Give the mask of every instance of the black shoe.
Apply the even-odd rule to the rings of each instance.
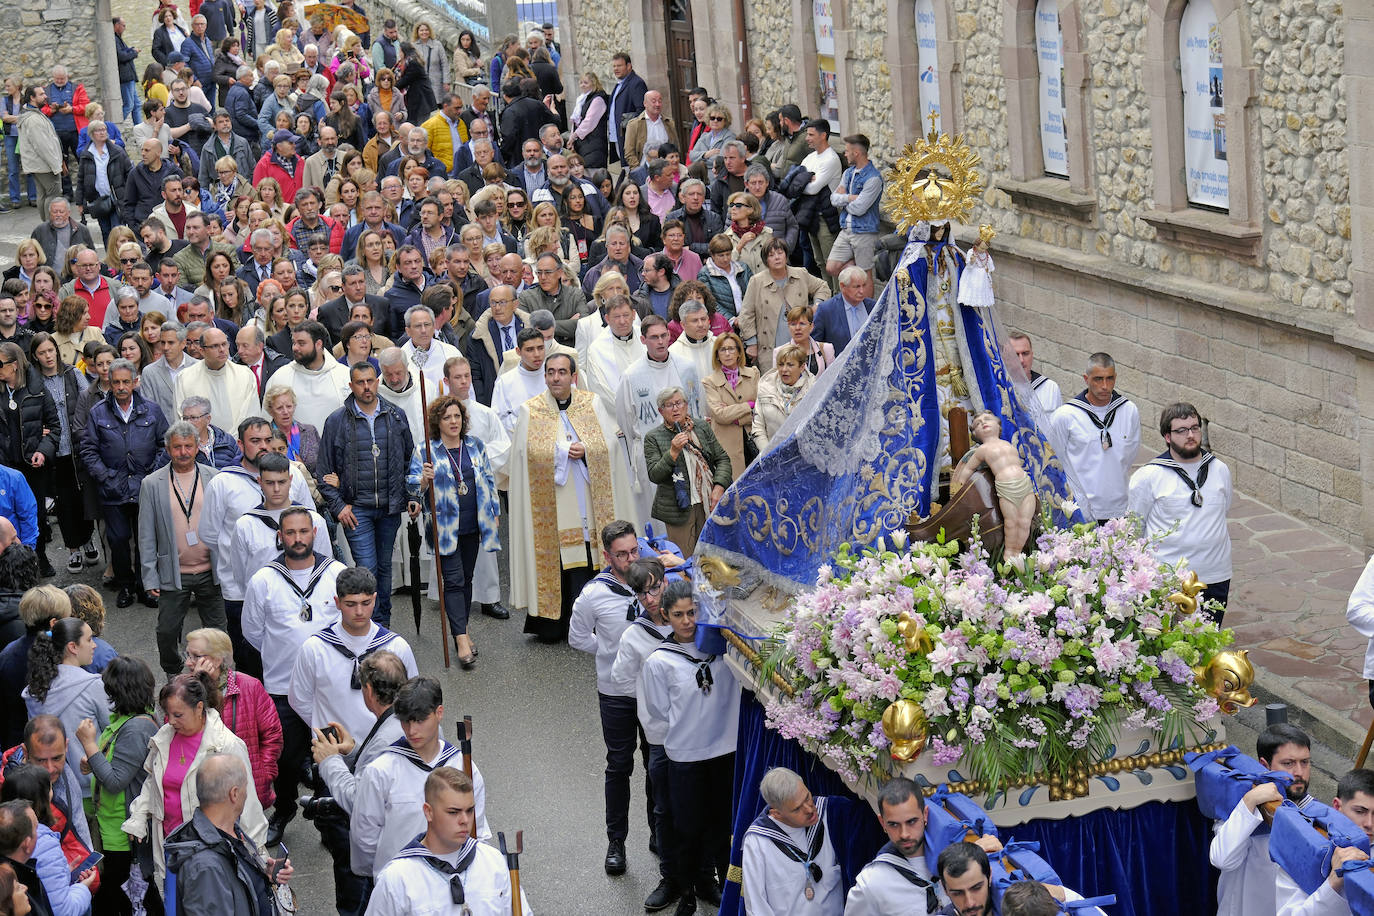
[[[44,553],[40,553],[38,557],[39,561],[39,573],[41,578],[51,578],[56,575],[56,571]]]
[[[682,894],[675,882],[668,878],[662,878],[656,888],[644,901],[645,911],[652,912],[666,908],[678,900]]]
[[[159,604],[159,599],[151,595],[146,590],[140,590],[139,595],[139,601],[146,607],[154,609],[158,608]]]
[[[609,844],[604,863],[605,870],[608,875],[616,876],[624,874],[627,869],[627,861],[624,841],[611,840]]]
[[[690,916],[697,911],[696,898],[689,893],[680,898],[674,911],[674,916]]]
[[[122,609],[132,606],[135,600],[135,595],[133,590],[123,586],[119,591],[116,601],[116,607]]]
[[[510,613],[503,605],[498,602],[491,604],[482,604],[481,614],[500,620],[506,620],[510,618]]]
[[[273,848],[280,844],[283,838],[285,829],[291,818],[284,818],[274,815],[269,821],[266,837],[266,847]]]
[[[715,907],[719,907],[722,897],[722,892],[720,886],[713,877],[703,877],[698,879],[695,888],[695,896]]]

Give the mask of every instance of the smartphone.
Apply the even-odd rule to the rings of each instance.
[[[97,866],[103,859],[103,854],[97,852],[93,852],[80,863],[72,869],[70,879],[73,884],[78,882],[82,874],[91,868]]]
[[[333,742],[338,743],[340,740],[340,736],[336,727],[332,725],[327,725],[321,729],[321,735],[328,738]]]
[[[278,873],[285,863],[289,855],[289,851],[283,842],[279,846],[280,854],[276,859],[272,867],[270,877],[274,883]]]

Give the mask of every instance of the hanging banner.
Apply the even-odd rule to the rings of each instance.
[[[924,134],[930,130],[932,122],[930,116],[935,115],[933,123],[936,131],[943,130],[940,115],[939,71],[936,38],[936,27],[933,0],[915,0],[915,24],[919,81],[920,130]]]
[[[812,0],[813,20],[816,47],[821,106],[819,116],[831,121],[832,129],[838,129],[838,81],[835,57],[834,26],[832,0]]]
[[[1058,0],[1040,0],[1036,7],[1035,26],[1039,75],[1040,129],[1044,170],[1048,174],[1067,178],[1069,174],[1065,133],[1065,102],[1063,96],[1063,42],[1058,10]]]
[[[1227,160],[1222,59],[1218,22],[1211,0],[1192,0],[1184,10],[1180,23],[1180,69],[1183,92],[1184,144],[1187,195],[1191,203],[1222,209],[1229,209],[1229,168]]]

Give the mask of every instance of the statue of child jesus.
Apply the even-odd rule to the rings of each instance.
[[[986,409],[976,413],[971,421],[972,435],[979,444],[964,455],[951,478],[951,492],[956,491],[966,483],[981,466],[986,465],[993,474],[996,491],[1004,521],[1004,556],[1009,557],[1021,554],[1028,539],[1037,501],[1030,477],[1026,472],[1014,447],[1000,437],[1001,423],[997,415]]]

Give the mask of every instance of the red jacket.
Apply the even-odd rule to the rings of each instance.
[[[303,160],[301,156],[295,156],[295,175],[291,174],[272,161],[272,151],[268,149],[259,160],[254,170],[253,177],[253,185],[257,185],[265,178],[269,177],[275,179],[281,187],[283,202],[293,202],[296,193],[299,189],[304,167]]]
[[[329,238],[329,248],[332,253],[340,255],[345,231],[345,227],[343,223],[321,214],[318,218],[323,229],[327,229]],[[302,250],[296,230],[300,218],[296,217],[287,226],[288,241],[291,248]],[[305,231],[303,226],[301,231]],[[319,229],[315,231],[323,231]]]
[[[51,828],[59,836],[61,849],[69,867],[73,868],[85,861],[91,853],[74,829],[68,829],[67,818],[56,804],[49,804],[52,821]],[[13,766],[20,766],[24,761],[24,750],[22,744],[6,750],[0,758],[0,784],[3,784],[3,772]],[[99,889],[99,873],[91,888],[92,892]]]
[[[272,805],[275,798],[272,786],[278,772],[278,761],[283,745],[282,727],[274,704],[261,681],[251,676],[233,670],[228,674],[221,716],[223,723],[246,744],[257,794],[264,810]]]

